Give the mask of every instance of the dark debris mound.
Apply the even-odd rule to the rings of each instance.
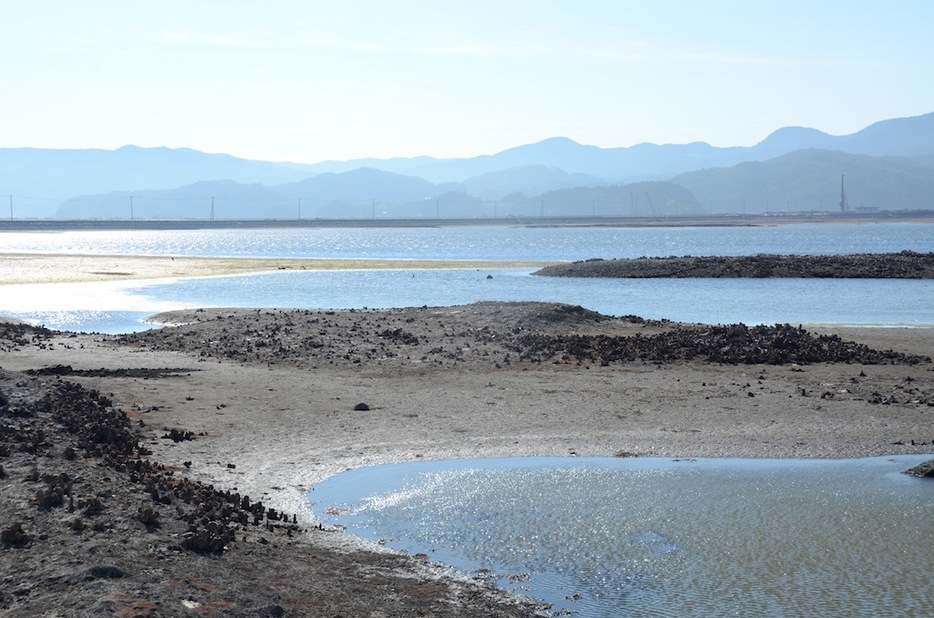
[[[533,274],[544,276],[614,278],[871,278],[934,279],[934,253],[922,253],[906,250],[897,253],[832,255],[789,255],[761,254],[749,256],[678,256],[604,260],[596,259],[548,266]]]
[[[932,361],[928,358],[891,351],[877,351],[863,344],[846,341],[835,335],[814,335],[803,329],[786,324],[750,327],[738,324],[723,326],[680,327],[670,331],[648,336],[558,335],[527,334],[517,338],[517,350],[523,358],[540,361],[544,360],[610,363],[640,361],[661,363],[695,360],[727,364],[766,364],[771,365],[834,362],[869,364],[913,364]]]
[[[559,323],[569,322],[574,324],[582,322],[598,322],[606,320],[610,318],[594,311],[586,309],[579,305],[556,304],[547,305],[534,316],[537,320],[552,323],[556,322]]]
[[[154,350],[178,350],[208,357],[244,362],[290,363],[312,365],[319,363],[351,365],[371,361],[438,363],[460,362],[469,357],[480,356],[492,363],[508,364],[506,345],[518,335],[527,332],[561,333],[599,327],[602,323],[620,322],[645,326],[663,325],[633,316],[614,318],[578,306],[556,303],[524,302],[478,302],[470,305],[451,307],[332,311],[292,310],[233,311],[194,323],[120,336],[112,339],[121,345],[144,346]]]
[[[84,451],[85,456],[101,459],[108,465],[120,465],[130,458],[148,455],[149,451],[140,446],[137,434],[131,429],[130,422],[124,411],[112,408],[112,401],[95,390],[89,390],[76,383],[68,382],[60,382],[51,393],[46,394],[42,401],[42,407],[50,412],[53,419],[62,425],[77,438],[77,447]]]
[[[234,313],[208,322],[123,336],[115,340],[123,344],[193,352],[203,356],[249,362],[344,365],[353,366],[369,361],[437,366],[475,360],[500,367],[519,361],[541,362],[546,361],[608,364],[634,361],[666,363],[692,360],[728,364],[802,364],[823,362],[873,364],[914,364],[931,361],[928,357],[878,350],[831,335],[815,335],[787,324],[749,327],[742,324],[715,326],[678,324],[666,321],[649,321],[633,316],[614,318],[576,306],[554,303],[479,303],[453,308],[326,312],[302,310]]]
[[[0,456],[8,456],[13,450],[46,456],[63,447],[65,460],[74,461],[77,450],[88,461],[95,460],[125,477],[151,498],[152,504],[173,507],[176,518],[188,523],[188,531],[181,540],[181,547],[199,553],[221,553],[235,540],[239,529],[262,526],[269,533],[284,529],[289,534],[298,529],[296,515],[288,516],[238,493],[222,492],[213,487],[178,476],[163,466],[148,459],[150,451],[141,445],[140,438],[125,412],[115,408],[110,400],[96,391],[71,382],[57,382],[37,401],[12,407],[5,403],[0,409]],[[94,516],[107,508],[100,499],[76,500],[72,493],[72,479],[66,474],[42,474],[37,466],[31,480],[45,484],[36,494],[36,504],[41,508],[52,509],[68,505],[69,511],[76,508],[85,516]],[[9,546],[21,546],[29,540],[19,527],[12,526],[3,531],[3,543]],[[157,527],[159,515],[150,508],[141,510],[138,519],[148,527]],[[190,432],[170,429],[181,439],[192,439]]]
[[[929,460],[904,471],[904,474],[921,478],[934,478],[934,460]]]
[[[190,373],[199,369],[181,368],[126,368],[108,369],[104,368],[94,369],[75,369],[70,365],[57,364],[39,369],[31,369],[24,372],[29,375],[47,376],[108,377],[142,378],[142,379],[174,377]]]
[[[22,346],[41,343],[52,338],[54,334],[53,330],[43,327],[37,327],[24,323],[0,321],[0,350],[8,350],[15,349]]]

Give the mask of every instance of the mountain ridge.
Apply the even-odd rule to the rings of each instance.
[[[100,216],[77,207],[77,203],[92,204],[110,194],[143,196],[151,191],[174,191],[201,181],[231,181],[239,185],[263,184],[282,199],[299,200],[310,195],[332,201],[407,201],[436,198],[441,195],[465,194],[480,200],[500,200],[508,196],[528,198],[552,191],[577,187],[626,185],[634,182],[669,180],[686,173],[728,168],[750,162],[764,162],[795,151],[817,149],[877,157],[902,157],[901,166],[934,166],[934,112],[918,116],[878,121],[851,135],[835,136],[808,127],[782,127],[752,147],[714,147],[703,141],[684,144],[642,143],[627,147],[607,148],[581,144],[567,137],[554,137],[479,157],[444,159],[429,157],[327,161],[316,164],[280,163],[243,159],[225,154],[212,154],[186,148],[124,146],[116,150],[88,149],[0,149],[0,195],[10,195],[11,217],[78,216]],[[402,177],[369,174],[343,174],[362,168]],[[326,178],[343,185],[326,187]]]

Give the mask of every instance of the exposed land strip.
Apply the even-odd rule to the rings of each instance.
[[[729,214],[662,216],[575,216],[559,217],[547,216],[517,217],[513,216],[428,219],[261,219],[238,220],[220,219],[138,219],[134,220],[106,219],[69,220],[61,219],[0,219],[0,230],[46,231],[65,230],[128,230],[151,229],[159,230],[190,229],[254,229],[287,228],[313,229],[326,228],[421,228],[495,226],[520,227],[561,227],[584,226],[630,227],[679,227],[690,226],[713,227],[746,226],[769,226],[799,224],[875,223],[880,222],[930,222],[934,215],[934,209],[916,210],[886,210],[871,212],[819,212],[813,211],[761,214]]]
[[[373,259],[313,259],[181,257],[160,256],[90,255],[19,253],[0,254],[0,284],[52,283],[158,279],[189,277],[203,277],[289,270],[366,270],[389,269],[471,269],[538,268],[546,264],[539,262]]]
[[[910,251],[902,251],[897,253],[834,255],[786,255],[764,254],[749,256],[699,256],[643,257],[631,259],[595,259],[547,266],[532,274],[544,276],[607,278],[881,278],[934,279],[934,253],[921,253]]]
[[[490,588],[489,582],[515,573],[450,574],[424,556],[401,556],[364,545],[342,532],[318,530],[305,493],[318,482],[347,468],[411,460],[531,455],[810,457],[845,457],[934,453],[934,329],[887,329],[712,326],[605,316],[567,305],[493,302],[451,307],[335,311],[222,308],[171,312],[158,318],[180,326],[123,336],[69,334],[18,324],[0,324],[0,571],[0,612],[21,615],[108,613],[118,615],[335,615],[532,616],[536,610]]]

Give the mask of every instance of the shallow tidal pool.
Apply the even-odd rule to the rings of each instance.
[[[604,458],[527,458],[413,462],[347,471],[317,486],[308,495],[313,511],[325,525],[340,525],[360,537],[444,563],[474,576],[493,579],[501,586],[552,604],[552,611],[582,616],[656,615],[702,616],[723,615],[934,616],[934,532],[928,520],[934,509],[934,481],[903,476],[900,472],[932,456],[898,456],[847,460]]]

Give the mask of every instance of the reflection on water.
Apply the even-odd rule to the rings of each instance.
[[[926,522],[934,505],[934,482],[905,477],[898,472],[925,459],[922,455],[844,461],[603,459],[526,459],[412,463],[351,471],[324,482],[308,495],[316,514],[327,524],[338,523],[365,538],[431,557],[469,572],[496,577],[498,583],[586,616],[651,615],[705,616],[718,615],[814,615],[818,616],[934,615],[934,536]]]
[[[907,249],[922,252],[934,251],[933,225],[924,223],[810,224],[763,226],[624,228],[616,227],[433,227],[418,228],[364,228],[151,230],[38,232],[0,232],[0,253],[11,252],[142,255],[403,259],[557,261],[571,261],[598,257],[607,259],[646,256],[691,255],[750,255],[758,253],[793,253],[824,254],[896,252]]]
[[[934,280],[817,280],[779,279],[757,280],[597,280],[531,277],[527,269],[481,270],[295,272],[155,282],[4,286],[0,294],[0,313],[57,328],[114,333],[145,329],[138,315],[176,308],[211,307],[351,308],[465,304],[483,300],[566,302],[612,315],[636,314],[646,318],[709,323],[813,323],[934,326]],[[83,254],[286,257],[376,259],[546,261],[674,255],[750,255],[758,253],[838,254],[864,252],[934,251],[934,224],[879,223],[875,224],[810,224],[763,227],[577,228],[489,227],[427,228],[77,231],[56,233],[0,232],[0,253],[39,252]]]
[[[48,311],[0,312],[1,315],[24,321],[35,326],[43,326],[56,330],[63,331],[108,334],[124,334],[149,330],[157,326],[145,320],[152,315],[153,311],[131,311],[63,310],[61,311]]]

